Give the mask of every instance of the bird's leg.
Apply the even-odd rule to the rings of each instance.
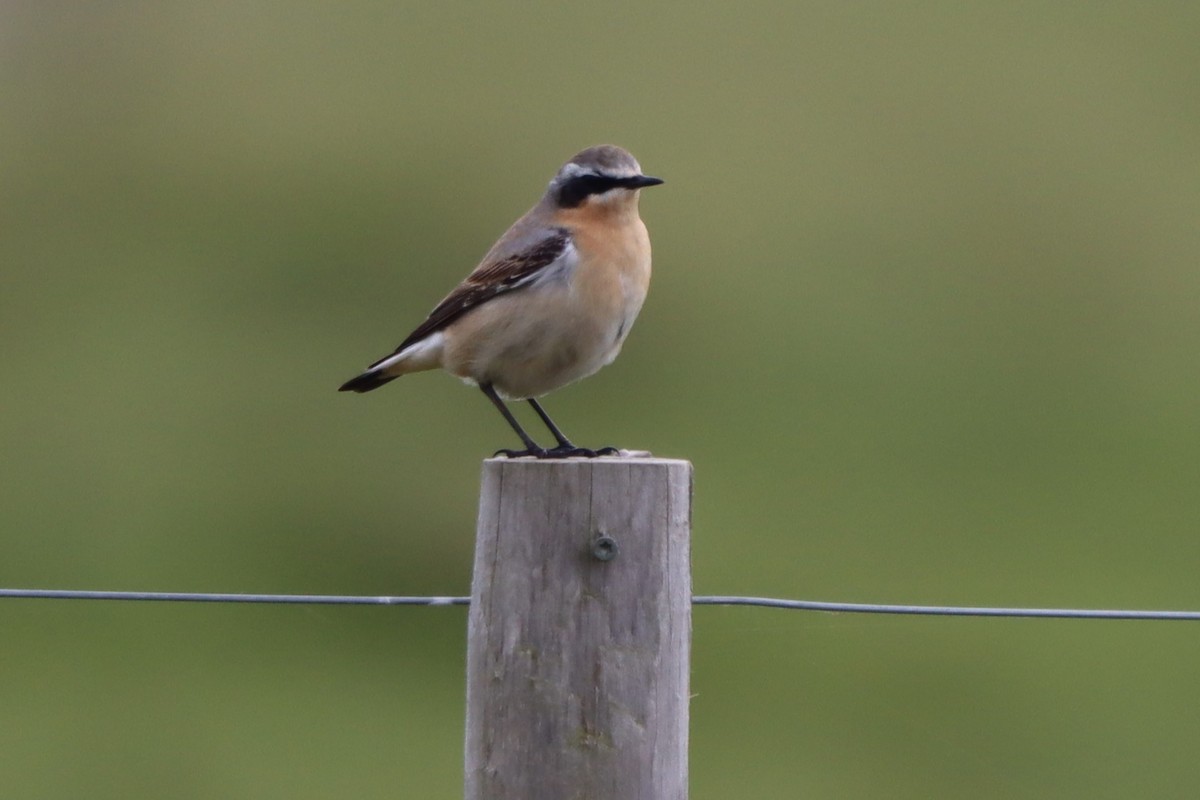
[[[558,442],[558,446],[547,452],[546,457],[558,457],[562,458],[575,456],[592,457],[603,455],[618,455],[619,451],[613,447],[606,447],[595,450],[577,447],[568,440],[537,401],[533,398],[529,398],[527,402],[529,403]]]
[[[496,407],[521,439],[527,448],[523,451],[517,451],[504,449],[496,452],[493,456],[504,455],[511,458],[527,456],[542,458],[548,457],[548,451],[536,444],[520,425],[505,404],[496,393],[491,383],[481,383],[480,388]]]
[[[526,401],[530,404],[557,441],[559,448],[568,449],[576,448],[565,436],[537,401],[535,398],[530,398]]]

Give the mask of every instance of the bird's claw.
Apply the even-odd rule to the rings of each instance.
[[[562,459],[575,457],[594,458],[604,456],[615,456],[620,455],[619,449],[609,446],[596,449],[583,448],[569,444],[559,446],[548,450],[543,448],[530,448],[523,450],[516,450],[502,449],[495,452],[492,457],[520,458],[529,457],[541,459]]]
[[[616,448],[612,447],[603,447],[595,450],[587,448],[578,447],[573,445],[562,445],[549,451],[545,457],[550,458],[564,458],[577,457],[594,458],[602,456],[619,455],[620,451]]]
[[[529,448],[529,449],[517,451],[518,450],[503,449],[496,451],[492,457],[494,458],[502,456],[506,458],[520,458],[524,457],[545,458],[548,451],[541,448]]]

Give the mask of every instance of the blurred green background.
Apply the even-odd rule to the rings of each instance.
[[[467,594],[480,458],[517,442],[483,396],[440,374],[414,376],[364,398],[335,393],[337,385],[400,341],[581,147],[620,143],[669,183],[642,198],[657,269],[648,303],[618,363],[546,404],[572,438],[692,459],[697,472],[694,555],[696,592],[911,603],[1200,608],[1200,545],[1200,5],[1157,3],[529,3],[3,3],[0,19],[0,587],[395,594]],[[694,617],[692,798],[1191,798],[1200,782],[1200,633],[1190,624],[879,618],[700,607]],[[451,798],[461,795],[465,611],[453,609],[191,606],[0,600],[0,774],[5,796],[39,798]]]

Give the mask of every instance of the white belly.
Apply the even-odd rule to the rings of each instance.
[[[451,331],[447,331],[444,367],[453,374],[475,383],[490,382],[505,398],[518,399],[540,396],[590,375],[615,359],[644,301],[645,293],[637,283],[614,276],[616,282],[600,291],[584,291],[579,281],[563,281],[537,286],[494,299],[473,312]],[[597,296],[608,298],[610,302],[597,302]]]

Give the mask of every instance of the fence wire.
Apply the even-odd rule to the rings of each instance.
[[[707,606],[749,606],[793,610],[839,613],[981,617],[1134,620],[1200,620],[1200,611],[1162,610],[1032,608],[922,605],[832,602],[759,597],[713,595],[693,596],[693,604]],[[273,604],[418,606],[467,606],[471,600],[465,596],[384,596],[161,592],[107,591],[37,589],[0,589],[0,598],[30,599]]]

